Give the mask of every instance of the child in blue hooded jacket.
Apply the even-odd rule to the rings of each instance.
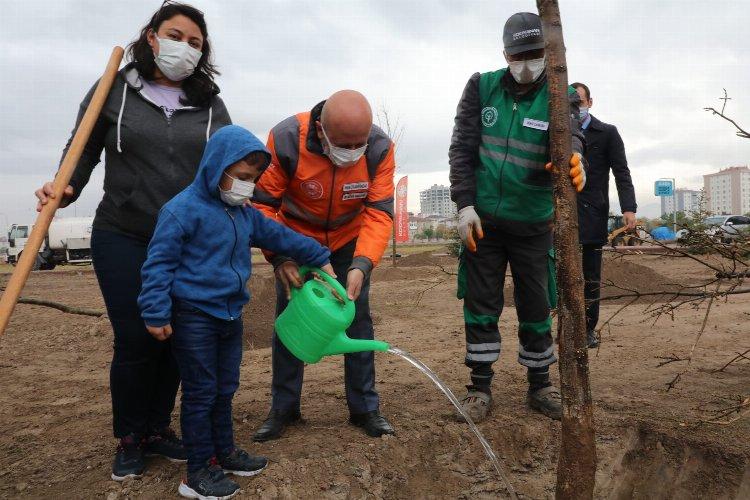
[[[239,384],[239,371],[242,354],[242,307],[250,300],[246,285],[251,273],[250,246],[260,247],[334,274],[329,262],[330,251],[310,238],[301,235],[265,217],[253,207],[246,206],[254,187],[254,182],[270,162],[271,154],[252,133],[235,124],[219,129],[208,141],[195,181],[162,207],[142,272],[142,288],[138,301],[142,317],[150,333],[160,341],[172,336],[172,348],[180,370],[182,385],[181,427],[188,458],[188,477],[180,484],[179,493],[189,498],[227,498],[239,491],[239,485],[225,476],[225,472],[245,476],[257,474],[267,466],[267,459],[250,455],[234,445],[231,410],[232,398]]]

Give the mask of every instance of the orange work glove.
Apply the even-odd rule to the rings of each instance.
[[[586,173],[583,164],[582,155],[579,153],[573,153],[570,160],[570,173],[571,181],[577,193],[579,193],[584,189],[586,182]],[[552,162],[545,164],[545,169],[550,172],[555,173],[555,172]]]

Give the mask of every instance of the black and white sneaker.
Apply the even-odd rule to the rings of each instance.
[[[204,500],[221,500],[231,498],[240,491],[240,486],[225,475],[221,467],[214,462],[210,462],[207,466],[194,473],[188,474],[187,480],[183,480],[180,484],[178,491],[181,497]]]
[[[162,456],[173,462],[179,463],[183,463],[187,461],[187,452],[182,441],[177,435],[173,429],[168,427],[160,431],[155,432],[146,437],[144,444],[144,453],[146,457],[157,456]]]
[[[243,450],[236,448],[226,456],[218,457],[218,461],[225,473],[248,477],[256,475],[263,471],[266,467],[268,463],[268,458],[260,456],[254,456],[249,454]]]
[[[111,478],[116,481],[123,481],[127,478],[140,478],[145,470],[145,464],[143,458],[142,440],[133,434],[120,439],[120,444],[118,445],[115,458],[113,462]]]

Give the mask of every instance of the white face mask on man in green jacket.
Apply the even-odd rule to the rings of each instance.
[[[509,69],[514,79],[520,84],[527,84],[536,81],[544,71],[545,67],[546,59],[545,57],[523,60],[509,60],[507,54],[505,59],[508,59]]]

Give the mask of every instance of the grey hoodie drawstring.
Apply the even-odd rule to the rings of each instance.
[[[127,81],[123,86],[123,92],[121,105],[118,116],[117,125],[117,149],[118,153],[122,153],[121,144],[121,125],[126,99],[128,83],[127,85]]]
[[[210,134],[210,132],[212,121],[212,106],[210,106],[209,109],[208,120],[208,124],[206,130],[206,141],[208,142]]]

